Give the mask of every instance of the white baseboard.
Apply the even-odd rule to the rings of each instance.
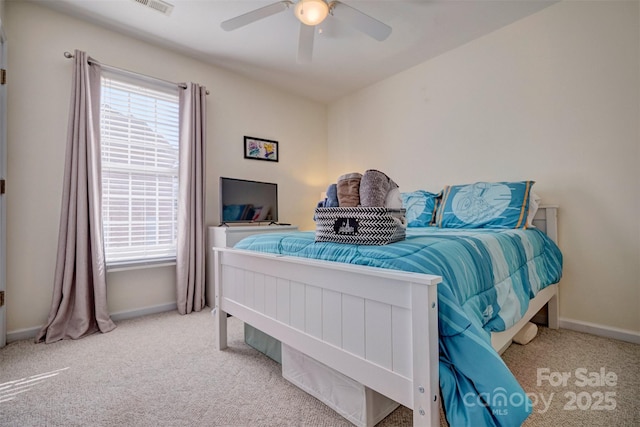
[[[177,310],[177,302],[165,304],[137,309],[126,311],[122,311],[110,314],[111,319],[115,322],[148,315],[160,313],[168,311]]]
[[[34,339],[40,330],[42,326],[31,328],[27,328],[14,331],[8,331],[6,336],[6,340],[7,344],[13,342],[23,340],[30,340]]]
[[[562,328],[590,334],[638,344],[640,344],[640,332],[639,332],[596,324],[588,322],[579,321],[565,318],[559,318],[559,327]]]
[[[115,322],[158,313],[175,310],[177,309],[177,303],[174,302],[160,305],[125,311],[122,311],[110,314],[111,319]],[[22,340],[27,340],[34,339],[39,332],[42,326],[32,328],[28,328],[7,332],[7,343]]]

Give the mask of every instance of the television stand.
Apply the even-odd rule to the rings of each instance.
[[[281,233],[298,231],[298,227],[293,225],[288,225],[272,222],[267,225],[245,225],[231,226],[222,222],[219,226],[209,226],[208,230],[206,270],[206,283],[205,296],[206,302],[209,307],[213,307],[214,297],[214,272],[213,247],[232,247],[237,243],[244,238],[254,234],[271,233]]]

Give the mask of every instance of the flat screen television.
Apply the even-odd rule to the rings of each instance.
[[[278,219],[278,210],[277,183],[262,182],[224,177],[220,177],[220,186],[219,190],[220,198],[220,219],[222,224],[237,223],[262,222],[272,222],[277,223]]]

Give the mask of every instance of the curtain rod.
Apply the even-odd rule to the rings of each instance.
[[[107,70],[129,75],[148,80],[163,83],[169,85],[176,86],[183,89],[187,89],[187,85],[183,83],[177,83],[161,79],[147,75],[132,71],[104,64],[91,58],[88,58],[88,62],[91,64],[98,65]],[[74,55],[67,51],[64,52],[64,58],[70,59],[74,57]],[[206,94],[209,95],[209,91],[207,89]]]

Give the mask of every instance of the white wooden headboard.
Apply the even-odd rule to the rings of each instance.
[[[538,210],[533,220],[533,225],[537,228],[544,232],[558,245],[558,232],[557,215],[558,205],[541,205]]]

